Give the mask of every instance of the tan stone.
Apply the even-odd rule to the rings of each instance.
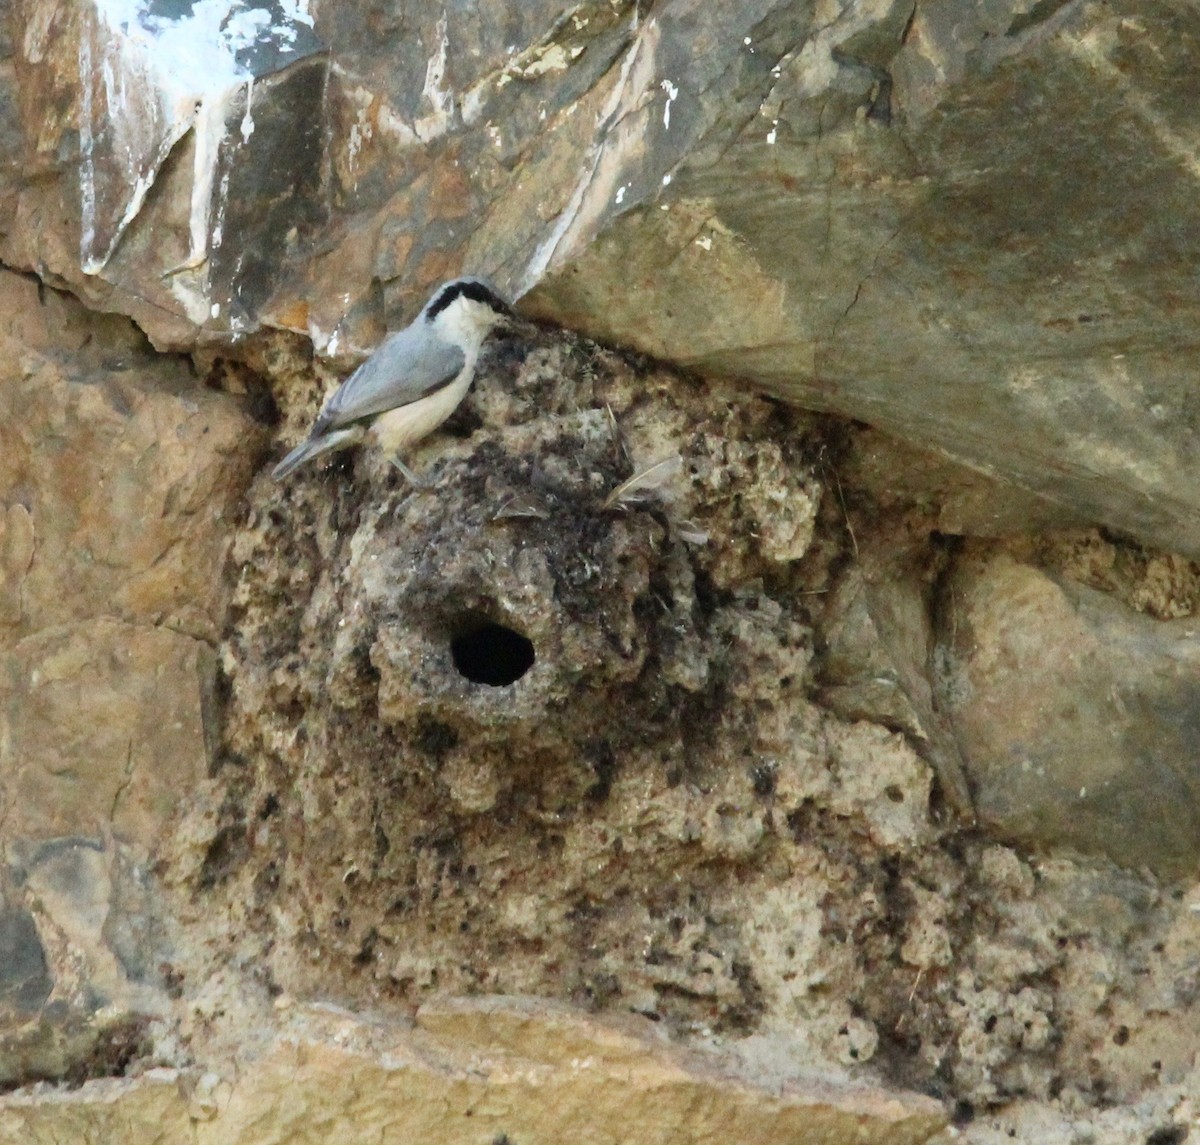
[[[152,357],[127,321],[86,314],[77,303],[47,290],[41,299],[32,279],[0,272],[0,424],[6,429],[0,454],[0,573],[0,623],[17,624],[19,634],[99,614],[167,626],[215,642],[222,598],[221,580],[230,507],[244,486],[255,459],[253,424],[235,401],[204,388],[180,360]]]
[[[1129,608],[1119,600],[1000,553],[984,552],[961,560],[950,584],[941,655],[940,704],[951,720],[966,763],[981,821],[1010,837],[1047,847],[1072,846],[1089,853],[1103,853],[1126,868],[1146,865],[1165,872],[1191,872],[1196,862],[1200,813],[1195,752],[1195,719],[1200,671],[1193,620],[1158,620]]]
[[[947,457],[866,427],[852,437],[838,467],[838,480],[843,486],[869,493],[881,513],[901,514],[916,505],[935,515],[937,531],[951,535],[1000,537],[1077,524],[1079,518],[1068,509],[1019,486],[959,464]]]
[[[19,623],[22,611],[21,600],[24,580],[34,556],[34,534],[30,515],[26,507],[19,503],[13,503],[5,511],[0,507],[0,595],[0,625],[14,625]]]
[[[534,1000],[487,998],[457,1001],[421,1011],[416,1031],[318,1008],[295,1012],[285,1031],[263,1055],[221,1075],[186,1076],[158,1069],[137,1080],[94,1082],[74,1092],[0,1098],[0,1142],[26,1145],[63,1140],[187,1140],[198,1145],[390,1142],[429,1145],[507,1140],[517,1145],[647,1145],[668,1144],[840,1145],[846,1142],[903,1145],[926,1141],[946,1124],[942,1107],[931,1099],[823,1079],[768,1089],[753,1083],[716,1055],[681,1054],[631,1023],[622,1029]]]
[[[151,845],[181,797],[202,779],[208,768],[202,699],[213,670],[212,652],[205,644],[175,632],[101,619],[59,628],[23,640],[7,653],[0,652],[0,776],[6,839],[44,839],[62,836],[102,837],[111,828],[122,841]]]

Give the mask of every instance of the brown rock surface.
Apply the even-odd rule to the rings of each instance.
[[[167,1008],[157,968],[163,941],[156,904],[148,893],[146,864],[180,803],[209,773],[214,722],[215,642],[222,621],[227,519],[253,461],[251,421],[231,400],[201,387],[182,361],[156,357],[128,320],[88,314],[77,302],[11,272],[0,272],[0,419],[4,429],[0,466],[0,835],[4,968],[0,973],[0,1081],[107,1073],[137,1054],[146,1022]]]
[[[10,643],[11,719],[27,792],[7,807],[25,835],[8,839],[9,879],[0,937],[13,952],[0,981],[12,1017],[2,1052],[13,1079],[186,1066],[183,1099],[176,1074],[85,1087],[76,1098],[9,1098],[0,1125],[15,1134],[96,1131],[145,1105],[168,1127],[183,1115],[234,1140],[278,1115],[280,1078],[315,1069],[306,1124],[338,1127],[356,1118],[427,1117],[430,1137],[458,1132],[442,1074],[396,1069],[394,1054],[415,1052],[388,1025],[415,1015],[417,1037],[472,1044],[472,1063],[521,1060],[517,1075],[489,1066],[464,1107],[506,1119],[491,1133],[561,1134],[612,1102],[605,1126],[696,1116],[696,1135],[752,1116],[721,1112],[729,1073],[781,1096],[752,1098],[760,1135],[887,1125],[882,1140],[925,1140],[939,1119],[904,1092],[931,1089],[984,1141],[994,1124],[1045,1135],[1114,1101],[1142,1110],[1130,1125],[1167,1126],[1191,1091],[1197,926],[1187,895],[1113,868],[1058,858],[1035,860],[962,831],[929,800],[946,798],[931,670],[967,560],[939,532],[961,487],[954,471],[924,459],[891,483],[865,472],[887,473],[886,446],[760,400],[701,385],[578,341],[544,332],[497,346],[466,409],[412,459],[436,487],[412,490],[367,452],[311,468],[284,486],[255,481],[233,545],[234,605],[221,655],[229,684],[216,777],[206,781],[198,687],[206,642],[126,615],[61,620]],[[1003,541],[1011,560],[1073,578],[1158,616],[1185,616],[1200,583],[1188,561],[1062,532]],[[454,994],[532,994],[617,1016],[639,1011],[707,1061],[681,1115],[666,1098],[682,1047],[639,1048],[541,1004],[464,1003]],[[593,1089],[566,1090],[554,1124],[515,1076],[569,1079],[619,1045],[657,1079],[644,1105],[626,1058]],[[274,378],[291,428],[310,413],[318,387],[280,345],[253,359]],[[509,663],[484,620],[529,639],[535,659],[507,685],[472,680],[471,638],[487,672]],[[6,513],[5,569],[33,570],[36,498]],[[295,1000],[328,999],[382,1016],[377,1024],[354,1017],[290,1019]],[[971,482],[982,533],[999,531],[1009,496]],[[162,886],[143,867],[170,789],[181,795],[180,816],[154,855]],[[92,749],[94,803],[50,795],[87,772],[77,743]],[[631,475],[678,455],[649,489],[605,503]],[[187,538],[211,568],[224,512]],[[358,1086],[358,1104],[337,1103],[338,1077]],[[66,764],[43,782],[34,764],[55,755]],[[83,737],[94,710],[105,711],[104,735]]]
[[[159,1139],[240,1145],[267,1143],[419,1141],[430,1145],[468,1140],[521,1142],[543,1145],[572,1141],[611,1145],[655,1145],[678,1141],[714,1145],[734,1138],[769,1145],[804,1145],[851,1141],[872,1145],[919,1145],[945,1124],[940,1105],[931,1101],[818,1078],[771,1092],[713,1055],[681,1054],[631,1023],[623,1030],[530,1000],[481,999],[420,1012],[415,1031],[330,1010],[306,1010],[287,1019],[277,1040],[235,1075],[180,1076],[176,1071],[156,1070],[135,1081],[93,1082],[81,1091],[39,1099],[0,1097],[0,1142],[59,1142],[67,1132],[76,1140]]]
[[[984,551],[960,558],[948,583],[939,676],[940,696],[969,766],[981,822],[1030,843],[1074,846],[1107,854],[1124,864],[1183,874],[1193,870],[1200,855],[1200,773],[1197,769],[1200,655],[1195,618],[1164,620],[1134,610],[1117,598],[1016,560],[1009,553]],[[1158,599],[1163,609],[1189,607],[1186,593]]]
[[[7,367],[0,393],[0,417],[6,430],[0,467],[6,522],[4,533],[5,600],[18,636],[101,615],[158,626],[214,643],[221,623],[222,575],[229,523],[226,517],[253,465],[251,422],[235,403],[199,385],[185,359],[156,357],[128,321],[87,314],[76,302],[18,275],[0,272],[0,349]]]
[[[121,840],[149,852],[175,811],[181,793],[190,791],[209,774],[208,722],[213,718],[211,700],[215,666],[214,654],[207,644],[171,631],[101,619],[51,628],[17,643],[4,653],[6,676],[0,684],[0,718],[5,732],[0,750],[0,773],[5,777],[4,828],[8,841],[78,835],[97,839],[110,830]]]
[[[0,770],[4,777],[4,819],[8,840],[73,835],[95,838],[115,829],[118,839],[149,850],[179,797],[207,772],[207,728],[215,665],[211,647],[221,623],[227,514],[249,471],[248,420],[230,400],[200,387],[181,361],[157,358],[125,320],[91,316],[74,302],[16,274],[0,273],[0,354],[12,372],[0,389],[0,417],[7,429],[0,457],[0,489],[4,489],[4,639],[0,647],[0,705],[5,733],[0,739]]]
[[[515,293],[535,288],[541,314],[689,367],[752,381],[805,404],[861,419],[1023,487],[1073,515],[1100,520],[1158,546],[1200,556],[1190,303],[1199,230],[1189,129],[1196,12],[1182,3],[1002,0],[849,0],[829,8],[803,0],[679,0],[650,12],[631,0],[477,5],[449,10],[345,4],[123,8],[103,1],[21,0],[8,6],[0,52],[0,140],[12,156],[0,170],[0,259],[69,286],[95,306],[131,314],[164,349],[232,342],[267,325],[303,332],[331,355],[372,344],[384,316],[395,319],[435,282],[465,268],[494,274]]]

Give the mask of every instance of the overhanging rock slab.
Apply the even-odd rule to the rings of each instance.
[[[1197,444],[1197,267],[1200,263],[1200,142],[1191,125],[1200,17],[1190,8],[1136,3],[1046,5],[921,3],[885,52],[853,59],[854,41],[833,49],[831,76],[817,84],[815,37],[777,61],[758,113],[725,137],[724,149],[697,145],[682,162],[664,152],[657,199],[620,214],[615,203],[595,242],[558,249],[534,303],[541,312],[703,371],[749,378],[805,405],[850,415],[1036,491],[1084,515],[1171,549],[1200,555],[1200,451]],[[654,162],[663,100],[648,108],[639,165]],[[682,96],[671,110],[672,124],[686,122]]]

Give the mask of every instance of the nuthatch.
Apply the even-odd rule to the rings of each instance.
[[[358,443],[366,438],[373,439],[413,484],[422,485],[398,454],[436,429],[452,413],[469,390],[483,343],[494,328],[514,317],[511,307],[484,281],[465,276],[447,282],[436,291],[411,325],[387,337],[370,357],[342,383],[323,408],[306,439],[273,468],[273,477],[278,480],[314,457]]]

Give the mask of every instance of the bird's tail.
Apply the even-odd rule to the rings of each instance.
[[[309,460],[322,454],[346,447],[358,441],[363,434],[357,426],[345,429],[339,430],[308,438],[286,455],[272,470],[272,477],[276,480],[281,479]]]

